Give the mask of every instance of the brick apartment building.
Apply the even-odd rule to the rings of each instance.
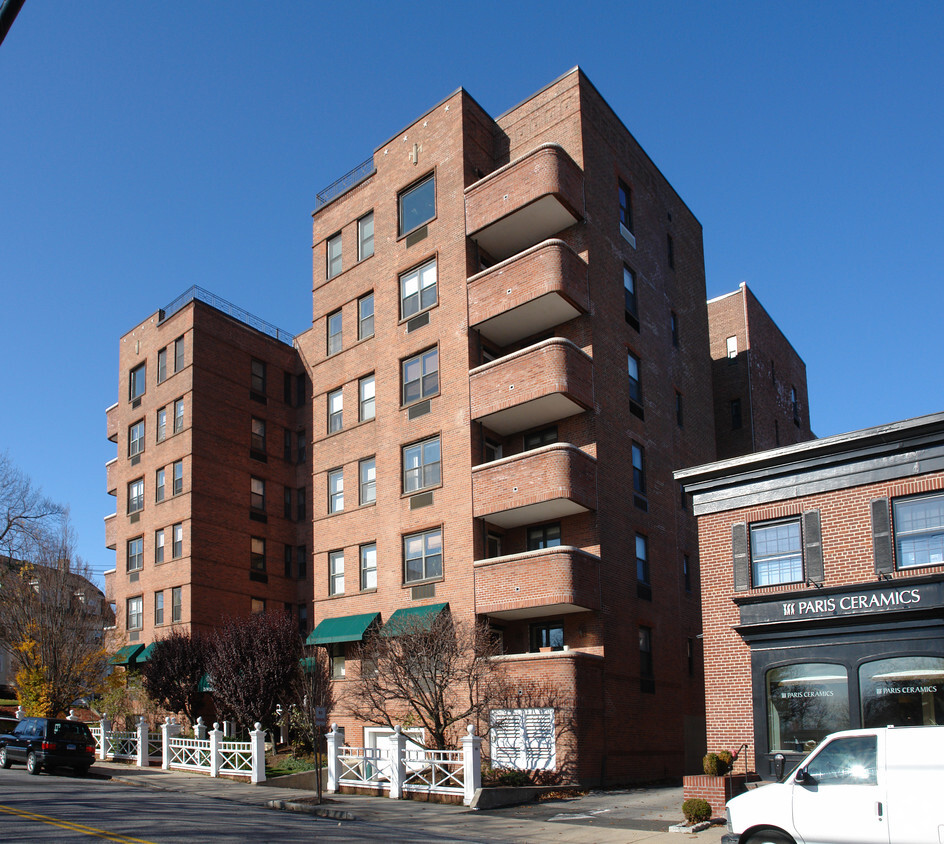
[[[360,672],[352,651],[368,630],[386,625],[397,612],[449,612],[459,619],[487,621],[503,646],[502,667],[523,686],[548,683],[568,711],[520,713],[520,742],[540,747],[530,764],[562,769],[583,782],[648,781],[698,766],[705,743],[697,525],[672,471],[716,459],[712,372],[701,226],[583,73],[577,68],[495,120],[461,88],[376,149],[372,157],[319,195],[313,218],[313,308],[311,329],[291,340],[201,294],[160,312],[121,339],[119,402],[108,411],[108,430],[120,456],[108,466],[109,490],[118,496],[118,512],[105,522],[118,565],[107,580],[128,640],[148,643],[161,636],[156,603],[163,600],[163,622],[211,628],[221,615],[283,606],[297,612],[311,644],[330,648],[335,674],[336,719],[352,742],[381,742],[382,732],[344,718],[345,686]],[[802,392],[798,433],[809,432],[802,364],[775,329],[751,322],[751,337]],[[745,415],[780,383],[779,376],[744,392]],[[176,400],[184,404],[181,431],[170,435]],[[155,501],[156,472],[165,471],[164,500]],[[730,328],[748,349],[746,325]],[[178,464],[182,484],[167,492]],[[160,410],[170,416],[161,438]]]
[[[847,728],[944,723],[944,414],[934,414],[680,471],[675,475],[692,495],[700,539],[709,749],[749,747],[751,764],[765,778],[775,774],[777,754],[790,767],[829,732]]]

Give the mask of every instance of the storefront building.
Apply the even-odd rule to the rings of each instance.
[[[842,729],[890,725],[944,724],[944,414],[935,414],[680,471],[675,476],[692,496],[698,523],[702,581],[708,741],[709,750],[747,748],[751,767],[766,778],[774,775],[779,754],[787,766],[809,752],[828,733]]]

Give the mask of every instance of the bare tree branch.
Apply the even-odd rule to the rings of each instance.
[[[11,559],[30,560],[49,542],[49,536],[58,535],[67,521],[67,509],[45,497],[39,488],[34,487],[30,478],[14,465],[7,454],[3,452],[0,456],[0,552]]]

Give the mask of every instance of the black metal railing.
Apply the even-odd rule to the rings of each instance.
[[[316,195],[315,209],[318,209],[375,172],[373,157],[370,157]]]
[[[249,326],[266,334],[288,345],[293,345],[294,335],[288,333],[198,286],[194,285],[175,299],[168,305],[160,311],[160,322],[164,321],[192,301],[199,300],[244,323]]]

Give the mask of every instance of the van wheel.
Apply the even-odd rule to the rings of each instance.
[[[782,831],[773,829],[762,829],[752,834],[744,844],[795,844],[794,839],[788,834]]]
[[[34,752],[29,752],[26,761],[26,768],[28,773],[32,775],[39,775],[41,766]]]

